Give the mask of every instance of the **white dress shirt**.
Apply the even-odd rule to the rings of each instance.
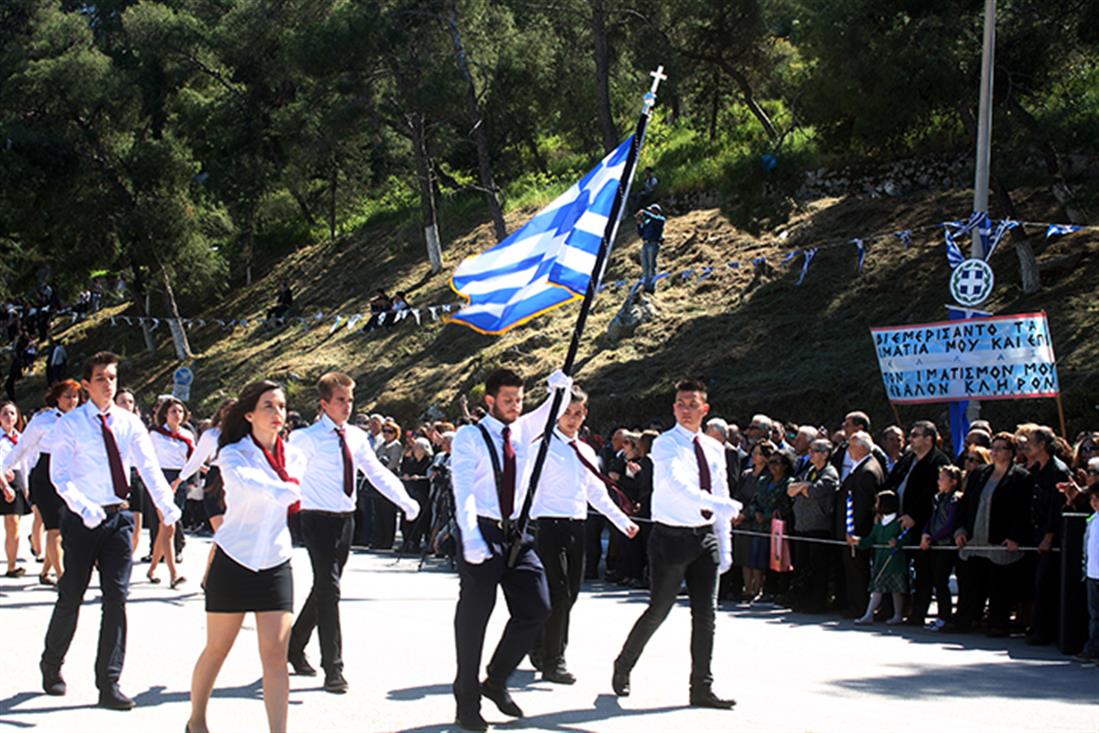
[[[301,451],[307,461],[301,486],[302,510],[311,510],[343,513],[356,511],[356,495],[347,496],[344,490],[343,455],[336,429],[338,425],[325,413],[314,425],[291,432],[290,442]],[[371,445],[366,432],[356,426],[344,423],[345,438],[351,457],[354,472],[363,471],[371,485],[401,509],[410,522],[419,514],[419,504],[409,496],[402,481],[382,464]]]
[[[8,455],[15,451],[18,446],[10,438],[7,434],[0,434],[0,465],[4,465],[7,461]],[[26,478],[27,475],[25,462],[21,460],[12,463],[10,468],[5,470],[18,471]],[[22,437],[16,432],[16,440],[22,443]]]
[[[49,408],[34,415],[26,426],[20,438],[19,444],[5,456],[0,464],[0,469],[5,473],[12,470],[21,464],[33,468],[37,463],[42,453],[50,453],[51,441],[50,437],[56,424],[64,414],[58,408]]]
[[[217,452],[220,435],[220,427],[211,427],[202,432],[191,456],[185,463],[179,474],[179,480],[185,481],[199,471],[201,467],[213,458]]]
[[[564,435],[559,429],[555,428],[532,504],[531,518],[546,518],[585,519],[589,503],[625,534],[630,520],[612,499],[605,484],[581,463],[570,444],[573,440]],[[576,440],[578,448],[593,467],[598,465],[598,459],[593,449],[585,443]],[[528,486],[534,460],[528,462],[527,472],[522,484]],[[538,440],[531,447],[532,455],[536,455],[542,440]]]
[[[651,457],[653,464],[653,488],[651,508],[653,522],[678,527],[699,527],[714,523],[722,562],[731,557],[731,520],[741,509],[740,503],[730,499],[726,468],[725,452],[723,444],[701,432],[692,432],[679,424],[662,434],[653,441]],[[711,493],[701,490],[699,466],[694,447],[695,437],[700,439],[711,477]],[[702,515],[703,510],[713,513],[708,519]]]
[[[51,449],[50,478],[60,497],[72,512],[78,514],[89,529],[98,526],[106,516],[103,506],[118,504],[120,500],[115,493],[98,408],[90,401],[66,414],[58,421],[50,437]],[[115,439],[122,463],[123,474],[128,480],[132,467],[137,469],[150,496],[166,524],[174,524],[182,514],[173,501],[173,493],[165,479],[156,457],[148,431],[137,416],[112,404],[104,414]]]
[[[188,445],[184,441],[150,430],[150,436],[158,460],[163,470],[182,470],[188,461]],[[177,432],[191,440],[191,446],[195,446],[195,439],[193,433],[188,429],[181,426]],[[169,429],[165,425],[163,429]]]
[[[275,567],[290,559],[292,549],[287,520],[287,509],[301,498],[301,490],[298,484],[281,480],[271,466],[262,450],[249,435],[234,443],[223,446],[214,463],[220,470],[225,490],[226,510],[223,523],[214,535],[214,542],[235,562],[254,571]],[[302,479],[306,459],[294,445],[285,445],[286,471],[291,478]]]
[[[477,425],[464,425],[457,430],[452,446],[451,465],[452,486],[454,494],[456,520],[462,534],[464,549],[484,552],[487,557],[487,549],[477,523],[477,516],[500,520],[500,508],[493,468],[482,433]],[[520,515],[526,492],[526,466],[532,441],[545,429],[553,399],[552,394],[537,409],[520,417],[511,424],[510,440],[516,455],[516,481],[514,507],[510,518],[514,520]],[[487,414],[479,423],[487,429],[501,468],[503,468],[503,423]],[[569,401],[566,396],[554,421],[567,409]],[[570,379],[566,391],[572,386]]]

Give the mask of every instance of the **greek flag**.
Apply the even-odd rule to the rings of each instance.
[[[627,156],[633,141],[633,135],[601,161],[596,167],[518,230],[488,251],[463,260],[451,278],[451,287],[469,303],[450,319],[485,334],[500,334],[549,310],[581,298],[586,291],[617,192],[622,182]]]
[[[1077,225],[1051,224],[1047,228],[1045,236],[1047,239],[1054,236],[1059,236],[1072,233],[1079,231],[1082,227]]]

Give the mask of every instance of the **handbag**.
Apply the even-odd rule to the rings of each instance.
[[[792,572],[794,568],[792,563],[791,556],[790,541],[785,537],[786,531],[786,521],[778,519],[771,519],[770,553],[770,569],[775,572],[784,573]]]

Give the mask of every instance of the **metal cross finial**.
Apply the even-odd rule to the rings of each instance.
[[[650,72],[650,76],[653,77],[653,82],[649,92],[644,97],[644,104],[643,113],[649,113],[654,105],[656,100],[656,93],[660,83],[668,78],[663,72],[664,66],[660,64],[655,71]]]

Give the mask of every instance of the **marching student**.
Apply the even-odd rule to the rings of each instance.
[[[9,485],[4,487],[0,501],[0,515],[4,516],[5,550],[7,565],[6,577],[15,578],[25,575],[25,569],[17,564],[20,523],[22,517],[32,512],[27,489],[25,464],[20,462],[12,467],[12,473],[4,475]],[[0,461],[18,445],[23,424],[22,416],[17,405],[10,401],[5,401],[0,404]]]
[[[376,489],[401,509],[409,521],[413,521],[420,510],[418,503],[408,495],[401,480],[382,464],[371,447],[366,432],[348,422],[353,410],[355,382],[346,373],[330,372],[321,377],[317,385],[321,416],[312,426],[292,432],[290,443],[302,453],[306,462],[301,487],[301,528],[313,571],[313,586],[292,630],[288,658],[296,674],[310,676],[317,674],[308,661],[304,651],[314,628],[318,631],[321,653],[321,665],[325,673],[324,690],[336,694],[346,693],[349,685],[343,675],[342,640],[339,611],[340,581],[350,551],[355,528],[356,494],[356,474],[360,469]]]
[[[709,410],[706,385],[693,379],[677,383],[673,408],[677,425],[654,440],[651,457],[653,462],[652,529],[649,541],[651,592],[649,604],[631,630],[613,668],[612,685],[615,695],[622,697],[630,695],[630,674],[649,639],[669,614],[684,580],[688,589],[692,622],[690,691],[689,700],[691,706],[730,709],[736,701],[719,697],[713,693],[711,668],[718,578],[732,566],[731,520],[739,513],[740,505],[729,498],[724,445],[701,432],[702,421]]]
[[[578,440],[578,433],[588,416],[587,394],[575,383],[570,390],[570,403],[553,430],[538,489],[533,500],[531,517],[537,520],[536,548],[545,570],[552,610],[532,656],[539,662],[542,679],[561,684],[574,684],[577,678],[566,667],[564,653],[567,645],[570,612],[578,597],[584,572],[585,550],[585,521],[589,503],[609,520],[624,535],[632,539],[640,530],[611,498],[608,490],[619,491],[596,467],[598,458],[591,446]],[[528,485],[533,461],[530,461],[523,484]],[[537,455],[541,438],[531,448],[532,454]]]
[[[146,498],[147,492],[135,467],[130,468],[130,497],[128,501],[134,522],[133,539],[133,553],[137,554],[144,515],[146,511]],[[137,404],[136,396],[131,389],[124,387],[117,391],[114,401],[116,406],[140,417],[140,409]]]
[[[33,416],[21,436],[18,445],[5,456],[0,464],[0,473],[5,475],[22,463],[32,466],[29,479],[30,498],[37,519],[46,530],[44,562],[39,575],[39,582],[44,585],[55,585],[49,574],[52,567],[59,581],[63,574],[62,547],[60,524],[63,505],[50,479],[50,460],[53,430],[62,416],[80,405],[82,397],[80,383],[70,379],[58,382],[51,386],[45,397],[46,409],[40,411]],[[32,528],[32,547],[34,533]]]
[[[453,689],[457,704],[457,724],[466,730],[487,731],[487,724],[480,712],[482,695],[493,701],[502,713],[515,718],[523,715],[506,688],[508,677],[531,648],[539,630],[551,611],[545,572],[529,536],[522,537],[522,546],[514,566],[508,567],[507,556],[514,537],[513,523],[520,515],[528,485],[518,479],[524,476],[532,442],[547,425],[554,389],[570,390],[573,380],[558,370],[547,379],[551,396],[536,410],[521,417],[524,395],[523,378],[511,369],[497,369],[486,378],[484,400],[489,412],[476,424],[459,427],[452,444],[451,468],[456,520],[462,544],[458,560],[460,590],[455,615],[457,671]],[[498,586],[503,589],[511,616],[487,669],[487,677],[482,684],[479,677],[486,627],[496,601]],[[563,399],[556,421],[569,402]]]
[[[51,695],[65,695],[66,687],[60,670],[76,629],[77,617],[94,567],[98,569],[103,608],[95,670],[100,706],[116,710],[130,710],[135,703],[118,688],[126,647],[126,602],[133,559],[132,545],[133,519],[127,503],[129,467],[135,464],[165,524],[175,523],[180,514],[157,462],[148,431],[137,416],[115,406],[118,357],[111,352],[98,352],[84,363],[81,384],[90,401],[59,419],[51,435],[50,478],[64,504],[60,526],[65,550],[65,572],[58,583],[58,598],[49,624],[40,665],[44,690]]]
[[[183,504],[177,478],[195,450],[195,435],[183,425],[191,416],[183,402],[174,397],[167,397],[158,404],[150,433],[151,439],[166,480],[172,486],[177,506]],[[155,584],[161,582],[156,576],[157,566],[162,556],[168,566],[170,574],[170,588],[175,589],[187,580],[178,574],[175,535],[183,532],[183,525],[179,524],[159,531],[154,544],[151,562],[147,575],[149,581]]]
[[[193,670],[191,690],[192,710],[185,729],[191,733],[206,733],[206,712],[217,675],[240,630],[246,613],[254,613],[262,667],[263,695],[270,731],[281,733],[287,729],[289,682],[287,655],[293,608],[293,581],[290,561],[292,549],[287,517],[289,507],[301,499],[300,482],[306,462],[295,446],[285,445],[280,435],[287,419],[285,395],[279,383],[262,380],[246,386],[222,423],[217,462],[225,486],[227,510],[222,524],[214,538],[216,549],[206,582],[207,643]]]

